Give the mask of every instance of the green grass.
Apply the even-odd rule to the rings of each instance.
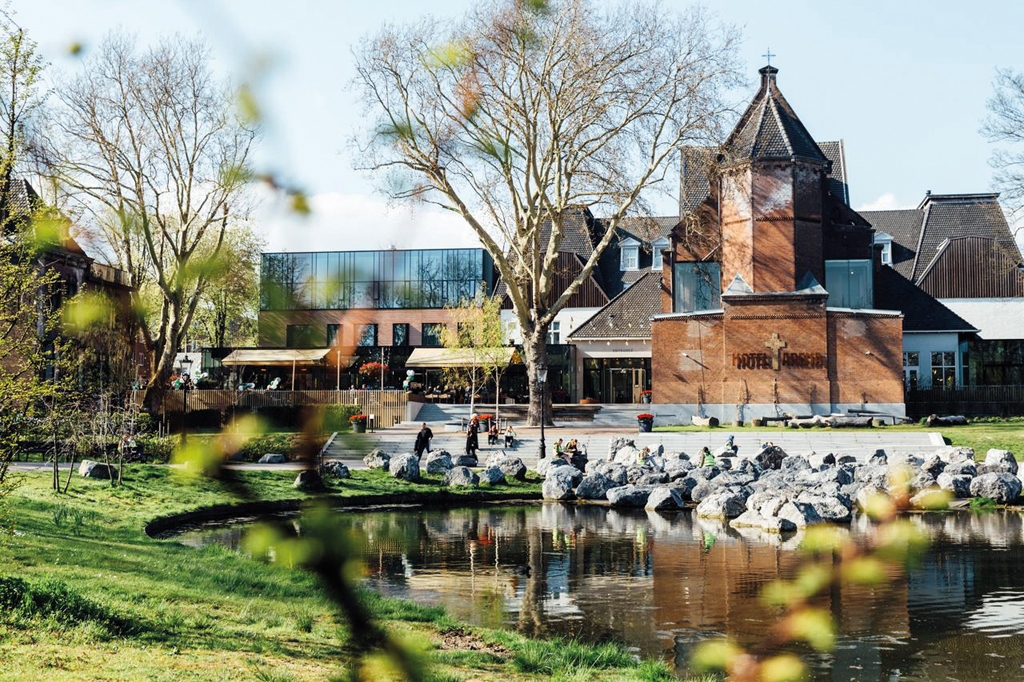
[[[216,481],[179,477],[169,467],[137,465],[130,468],[123,488],[111,488],[107,482],[75,477],[67,496],[52,493],[48,473],[24,474],[7,502],[15,533],[0,543],[0,679],[200,679],[320,680],[342,677],[352,673],[348,633],[337,612],[309,573],[259,562],[221,546],[189,547],[172,540],[151,539],[141,530],[152,518],[230,501],[232,497]],[[362,598],[370,612],[418,656],[428,680],[531,680],[538,679],[661,680],[660,664],[640,662],[622,646],[532,640],[510,633],[474,629],[457,623],[441,608],[427,607],[366,592]],[[438,490],[438,478],[407,485],[380,472],[358,471],[349,480],[331,484],[331,494],[345,495]],[[304,497],[291,486],[296,472],[246,471],[238,475],[265,500]],[[441,649],[443,634],[456,627],[501,650]],[[365,673],[368,679],[395,679],[385,666]],[[496,488],[537,491],[537,480]]]
[[[972,420],[969,424],[961,426],[930,428],[917,424],[908,424],[879,427],[874,427],[872,431],[915,432],[939,432],[948,444],[959,447],[972,447],[979,459],[984,459],[984,454],[991,448],[1010,450],[1019,458],[1024,457],[1024,418],[1011,418],[1009,419],[984,419]],[[755,427],[748,425],[737,427],[729,425],[712,428],[687,425],[655,426],[655,432],[695,432],[712,431],[726,433],[749,431],[770,432],[774,431],[783,432],[788,430],[780,426]],[[817,431],[833,431],[833,429],[813,429]],[[840,429],[844,431],[852,431],[856,429]]]

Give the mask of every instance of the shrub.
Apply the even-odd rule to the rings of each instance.
[[[10,622],[16,619],[45,619],[62,626],[74,626],[86,621],[95,622],[114,634],[126,634],[131,628],[127,621],[110,613],[106,608],[87,599],[62,582],[50,579],[33,584],[19,578],[0,576],[0,621]]]
[[[359,413],[360,405],[350,404],[343,405],[330,405],[325,408],[323,418],[323,428],[326,433],[347,430],[351,417]]]

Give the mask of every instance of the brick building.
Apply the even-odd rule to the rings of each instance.
[[[897,309],[881,309],[876,284],[881,262],[875,251],[872,226],[848,206],[840,145],[828,145],[840,158],[830,158],[811,136],[777,87],[775,67],[761,68],[761,88],[720,150],[691,150],[684,163],[682,188],[690,208],[671,236],[671,246],[663,261],[661,311],[651,322],[652,366],[655,402],[682,405],[697,412],[729,420],[789,412],[822,413],[858,409],[903,414],[902,352],[903,314]]]

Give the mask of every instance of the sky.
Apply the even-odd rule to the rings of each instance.
[[[1024,2],[1001,0],[861,0],[857,2],[824,2],[820,0],[728,0],[705,3],[722,21],[739,27],[744,35],[739,56],[749,75],[747,85],[732,95],[741,110],[756,91],[765,52],[770,48],[780,88],[815,140],[844,139],[852,207],[860,210],[916,207],[928,189],[935,193],[992,192],[991,146],[979,133],[997,67],[1024,70],[1024,50],[1019,49],[1024,23]],[[455,18],[472,6],[471,0],[289,0],[11,0],[16,20],[36,40],[49,66],[46,77],[51,84],[81,68],[81,59],[70,55],[69,45],[81,45],[85,55],[116,27],[134,34],[143,45],[167,35],[200,36],[208,42],[220,73],[241,79],[260,73],[258,95],[267,125],[256,163],[309,195],[312,212],[308,218],[296,218],[273,192],[262,189],[254,223],[265,236],[268,251],[338,250],[477,246],[476,238],[457,217],[421,207],[393,206],[375,188],[373,179],[354,169],[357,160],[348,140],[370,122],[348,86],[354,74],[352,48],[389,22],[408,22],[426,13]],[[654,205],[665,214],[675,213],[674,201],[664,199]],[[670,0],[665,7],[684,7],[684,0]]]

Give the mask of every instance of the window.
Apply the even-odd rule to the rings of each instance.
[[[362,347],[373,346],[377,345],[377,324],[367,324],[362,326],[360,337],[357,345]]]
[[[705,310],[713,310],[721,307],[721,268],[718,262],[676,262],[674,270],[674,299],[673,312],[691,312]]]
[[[905,387],[909,390],[913,390],[918,387],[919,367],[919,352],[903,352],[903,362],[905,382]]]
[[[553,321],[549,327],[547,335],[547,344],[552,345],[556,345],[560,343],[560,321]]]
[[[620,247],[620,270],[623,271],[635,270],[639,269],[639,246],[627,243]]]
[[[326,335],[328,348],[339,344],[341,341],[341,324],[328,324]]]
[[[872,264],[870,260],[829,260],[825,262],[826,272],[826,280],[825,287],[829,293],[828,306],[833,307],[860,309],[869,309],[873,307],[873,297]]]
[[[422,329],[422,345],[426,347],[439,347],[442,345],[441,338],[443,327],[443,323],[424,323]]]
[[[956,353],[951,351],[931,352],[931,371],[932,377],[931,386],[937,388],[954,388],[956,384]]]
[[[314,334],[312,325],[287,325],[286,332],[286,346],[292,348],[309,348],[314,346],[313,340]]]
[[[885,265],[892,265],[892,242],[890,241],[882,243],[881,258],[881,263]]]
[[[401,323],[399,324],[393,324],[392,331],[392,346],[409,346],[409,325],[406,323]]]

